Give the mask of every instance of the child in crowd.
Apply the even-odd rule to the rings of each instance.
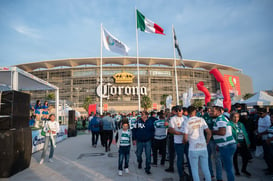
[[[122,176],[123,164],[123,160],[125,160],[125,165],[124,167],[125,173],[129,173],[129,168],[128,170],[129,164],[129,159],[131,142],[131,132],[129,129],[129,122],[127,118],[123,118],[122,121],[122,130],[121,128],[118,132],[117,139],[117,146],[119,149],[119,156],[118,167],[119,171],[118,172],[119,176]]]

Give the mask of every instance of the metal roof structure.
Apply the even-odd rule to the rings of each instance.
[[[55,90],[55,95],[56,99],[55,106],[59,108],[59,88],[35,76],[16,67],[0,67],[0,91],[13,90],[21,91],[32,90]],[[58,119],[58,111],[56,111],[56,116]]]
[[[61,66],[75,68],[79,66],[86,65],[100,66],[100,57],[96,57],[94,58],[73,58],[53,60],[49,60],[29,63],[16,65],[14,66],[19,67],[19,68],[28,72],[37,70],[38,69],[50,69],[58,67],[63,67]],[[184,65],[188,68],[200,68],[206,70],[210,70],[214,68],[232,71],[237,71],[239,72],[243,70],[229,66],[220,64],[194,60],[183,60]],[[139,57],[139,64],[150,66],[157,65],[174,66],[174,59],[172,58],[164,58],[144,57]],[[132,65],[137,63],[137,61],[136,57],[103,57],[102,62],[103,65],[112,64],[114,64],[123,66],[128,65]],[[181,60],[177,59],[176,60],[176,66],[182,66]]]

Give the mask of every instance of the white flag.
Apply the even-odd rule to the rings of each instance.
[[[123,55],[128,55],[129,48],[126,46],[128,45],[126,45],[111,34],[104,28],[102,28],[102,34],[103,42],[105,49],[108,49],[106,50],[110,51]]]

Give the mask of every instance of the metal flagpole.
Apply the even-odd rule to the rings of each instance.
[[[140,113],[140,106],[141,108],[140,103],[140,84],[139,69],[139,57],[138,53],[139,55],[138,44],[138,37],[137,22],[137,16],[136,7],[135,9],[136,25],[136,38],[137,54],[136,56],[137,60],[137,76],[138,86],[137,90],[138,98],[138,110]]]
[[[101,50],[100,54],[101,52],[100,63],[100,115],[102,115],[102,45],[103,47],[102,43],[103,44],[102,40],[103,36],[102,38],[103,34],[103,31],[102,33],[103,29],[102,24],[101,22]]]
[[[175,73],[175,77],[176,91],[176,100],[177,104],[175,105],[179,105],[179,101],[178,90],[178,86],[177,75],[176,60],[175,47],[174,32],[174,26],[172,25],[173,40],[173,44],[174,56],[174,63]]]

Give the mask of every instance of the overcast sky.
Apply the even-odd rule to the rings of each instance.
[[[70,58],[95,57],[100,57],[100,26],[102,22],[106,29],[120,40],[127,44],[130,49],[129,56],[136,56],[135,7],[141,11],[145,16],[159,25],[163,28],[166,36],[139,32],[139,57],[154,57],[173,58],[172,32],[170,28],[174,25],[181,50],[185,59],[205,61],[227,65],[242,69],[244,74],[249,75],[253,80],[254,91],[273,89],[273,0],[156,0],[152,1],[141,0],[26,0],[0,0],[0,67],[46,60]],[[103,57],[115,57],[120,55],[103,50]]]

